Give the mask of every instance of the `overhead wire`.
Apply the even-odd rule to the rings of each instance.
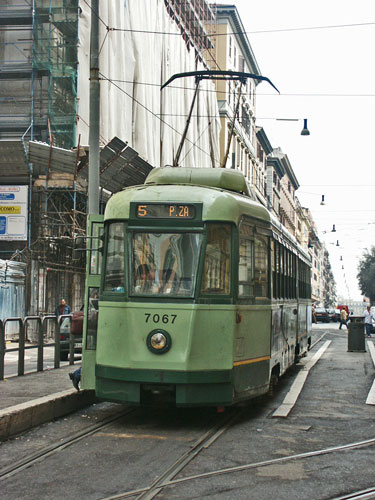
[[[256,93],[257,97],[261,96],[294,97],[344,97],[342,98],[351,97],[375,97],[375,94],[346,94],[324,93],[285,93],[281,92],[280,94],[274,93]],[[160,83],[144,82],[133,80],[127,80],[113,79],[114,82],[121,83],[135,84],[147,86],[151,86],[160,87]],[[193,87],[182,86],[176,85],[169,85],[169,88],[173,88],[183,90],[190,90],[194,91],[196,89]],[[229,91],[225,90],[200,89],[203,91],[209,93],[225,94]],[[268,119],[272,120],[277,119],[274,117],[257,117],[263,120]],[[242,95],[251,97],[253,95],[245,92]]]
[[[356,27],[375,26],[375,22],[367,22],[365,23],[355,23],[332,25],[327,25],[313,26],[290,28],[267,29],[263,30],[241,31],[226,33],[196,34],[197,37],[205,38],[209,37],[213,37],[243,35],[253,34],[276,33],[286,32],[303,31],[307,31],[325,29],[330,29],[347,28]],[[148,30],[139,30],[128,28],[110,28],[111,31],[116,31],[131,32],[145,34],[170,35],[180,35],[180,33],[162,31]],[[84,0],[86,4],[86,0]]]
[[[119,86],[115,84],[112,80],[101,73],[99,73],[102,78],[110,83],[115,86],[115,87],[126,95],[136,103],[172,130],[179,135],[181,136],[184,135],[180,132],[174,127],[166,121],[164,120],[145,105],[139,101]],[[194,146],[211,159],[211,156],[202,148],[196,145]],[[190,139],[186,138],[186,141],[194,145],[194,144]]]

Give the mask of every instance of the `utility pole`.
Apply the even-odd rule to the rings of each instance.
[[[90,46],[90,99],[89,132],[89,164],[88,187],[88,210],[89,214],[99,214],[99,174],[100,166],[99,143],[100,98],[99,71],[99,0],[92,0],[91,5],[91,23]]]

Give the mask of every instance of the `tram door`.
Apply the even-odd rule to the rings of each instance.
[[[97,331],[99,307],[99,292],[102,262],[102,247],[103,243],[102,238],[104,228],[104,215],[89,215],[88,230],[86,249],[86,274],[84,312],[83,339],[82,364],[82,374],[81,385],[83,389],[95,389],[95,368],[97,337]]]

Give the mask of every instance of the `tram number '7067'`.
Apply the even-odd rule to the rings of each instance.
[[[168,315],[168,314],[159,315],[158,313],[152,315],[151,313],[145,313],[145,323],[152,322],[156,324],[160,322],[161,322],[165,324],[169,323],[174,324],[175,321],[177,317],[177,315],[173,314]]]

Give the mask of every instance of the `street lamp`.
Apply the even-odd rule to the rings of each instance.
[[[304,136],[310,135],[310,133],[307,127],[307,119],[304,119],[304,124],[303,128],[301,132],[301,135]]]

